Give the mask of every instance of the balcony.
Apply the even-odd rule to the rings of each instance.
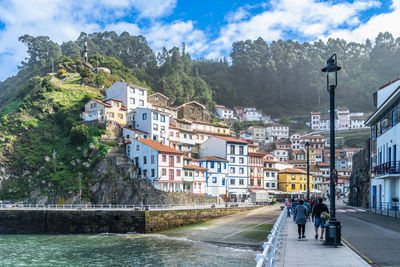
[[[374,172],[376,176],[379,176],[393,174],[400,174],[400,161],[390,161],[392,162],[387,162],[382,164],[375,167],[374,168]]]

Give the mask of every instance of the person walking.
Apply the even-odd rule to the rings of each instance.
[[[291,213],[292,204],[290,200],[286,199],[285,205],[287,209],[287,217],[290,217]]]
[[[304,205],[307,209],[307,221],[311,220],[310,219],[311,206],[310,205],[306,199],[304,202]]]
[[[307,220],[307,209],[304,205],[303,206],[304,202],[303,200],[300,200],[294,211],[294,214],[293,219],[297,225],[298,227],[298,237],[299,241],[301,238],[306,238],[305,233],[305,227]]]
[[[312,214],[312,222],[314,223],[315,231],[315,239],[318,239],[318,230],[320,226],[321,228],[321,234],[320,239],[323,240],[325,225],[325,220],[321,219],[321,214],[322,212],[326,212],[329,213],[329,211],[327,205],[323,203],[323,199],[321,198],[318,199],[318,204],[314,206],[314,208]]]

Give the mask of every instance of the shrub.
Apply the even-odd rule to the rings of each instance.
[[[63,78],[67,72],[63,67],[62,69],[58,70],[57,75],[59,78]]]
[[[71,143],[80,145],[85,143],[89,138],[90,136],[88,127],[85,125],[79,125],[72,127],[72,128],[70,132],[70,139]]]

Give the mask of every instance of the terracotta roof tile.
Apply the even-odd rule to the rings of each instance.
[[[150,139],[139,138],[138,141],[151,147],[159,151],[160,152],[172,154],[176,154],[181,155],[183,154],[183,152],[176,150],[168,146],[164,145],[157,141]]]
[[[201,167],[194,165],[184,165],[183,168],[186,169],[194,169],[202,171],[206,171],[209,169],[202,167]]]
[[[286,173],[301,174],[306,174],[306,171],[299,169],[289,168],[285,168],[287,169],[284,169],[278,172],[281,173]]]
[[[204,157],[197,160],[200,161],[217,161],[228,162],[228,160],[222,158],[211,156],[206,156],[208,157]]]
[[[216,138],[227,141],[227,142],[240,143],[245,144],[249,144],[245,141],[242,141],[242,140],[231,137],[219,136],[215,136]]]

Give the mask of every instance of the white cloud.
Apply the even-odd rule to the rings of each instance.
[[[339,26],[345,26],[354,25],[358,20],[357,16],[360,12],[381,5],[376,1],[356,1],[352,3],[346,2],[341,2],[337,4],[332,4],[332,2],[323,2],[315,0],[272,0],[267,11],[266,9],[260,13],[249,18],[243,17],[245,19],[233,20],[221,29],[219,37],[213,42],[213,46],[218,48],[218,51],[214,51],[208,56],[222,55],[230,50],[233,42],[241,40],[262,38],[267,41],[277,40],[285,37],[285,32],[292,32],[300,36],[316,38],[331,33],[331,29],[337,30]],[[237,13],[239,18],[243,11],[239,8]]]
[[[367,39],[374,40],[377,35],[381,32],[389,32],[396,37],[400,37],[400,29],[398,25],[400,25],[400,0],[394,0],[391,6],[391,11],[387,13],[383,13],[372,17],[365,23],[351,30],[340,30],[329,34],[323,39],[332,38],[342,38],[348,41],[363,42]]]

